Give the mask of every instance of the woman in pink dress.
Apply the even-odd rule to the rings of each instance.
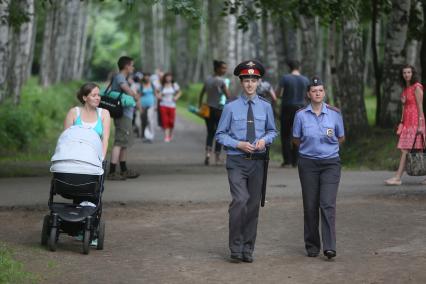
[[[401,101],[403,105],[403,111],[402,122],[403,126],[400,135],[397,148],[401,150],[401,156],[398,169],[394,177],[390,178],[384,182],[388,185],[401,185],[401,177],[405,170],[406,158],[407,154],[412,148],[417,149],[424,149],[424,143],[425,131],[425,125],[423,109],[423,86],[418,81],[416,71],[414,67],[410,65],[405,65],[401,70],[401,82],[404,88],[403,92],[401,96]],[[426,185],[426,180],[421,183]]]

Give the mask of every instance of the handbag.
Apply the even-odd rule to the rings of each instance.
[[[203,103],[199,109],[198,113],[201,117],[205,118],[209,118],[210,116],[210,108],[207,104]]]
[[[121,100],[123,93],[124,92],[120,92],[119,96],[115,98],[114,98],[108,95],[112,91],[110,90],[112,83],[113,79],[111,79],[111,81],[107,88],[105,89],[104,93],[101,97],[101,101],[100,102],[99,107],[106,109],[109,111],[111,118],[117,119],[122,117],[123,115],[123,106]]]
[[[424,146],[424,138],[423,134],[417,133],[415,137],[413,145],[411,151],[407,154],[406,169],[407,174],[411,176],[425,176],[426,174],[426,155],[425,150],[423,145],[423,150],[419,151],[415,149],[414,148],[417,139],[417,135],[421,134],[423,144]]]

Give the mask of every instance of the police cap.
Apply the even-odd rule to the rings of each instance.
[[[265,70],[262,64],[259,62],[255,60],[250,60],[242,62],[234,68],[234,75],[239,77],[242,78],[251,77],[255,77],[260,78],[264,76]]]
[[[319,77],[315,76],[313,78],[312,76],[309,86],[309,90],[311,87],[318,86],[323,86],[323,82],[322,81]]]

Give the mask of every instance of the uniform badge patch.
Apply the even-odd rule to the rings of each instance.
[[[332,137],[334,135],[333,130],[334,129],[328,128],[327,127],[326,134],[328,137]]]

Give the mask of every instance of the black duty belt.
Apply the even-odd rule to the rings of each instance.
[[[250,160],[265,160],[266,158],[266,153],[252,153],[248,154],[244,154],[242,157],[245,159]]]

